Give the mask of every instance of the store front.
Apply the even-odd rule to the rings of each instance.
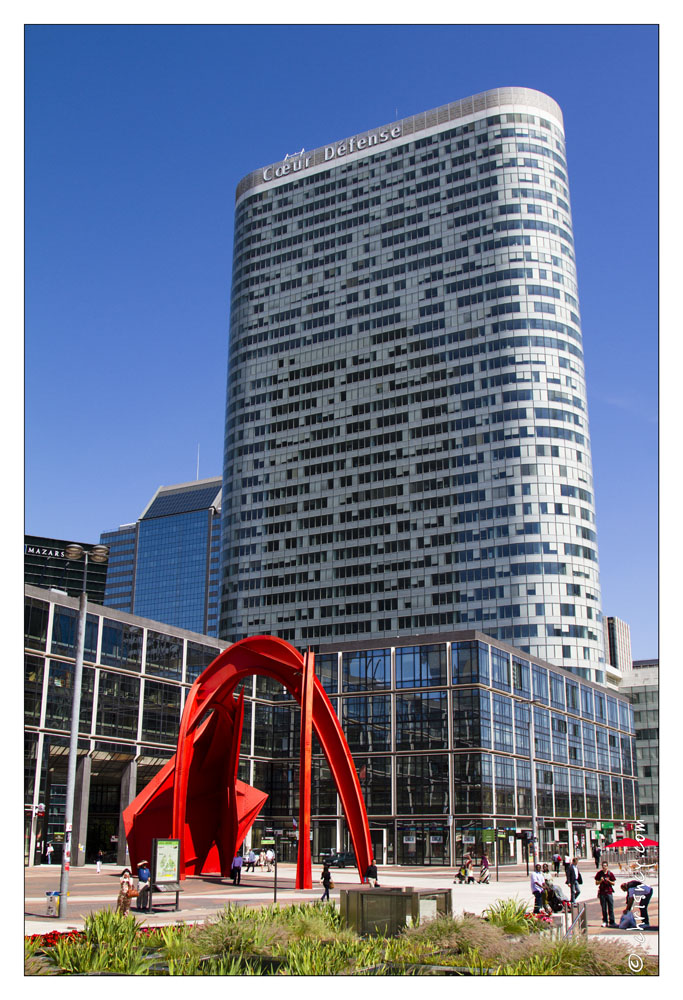
[[[450,864],[450,846],[449,829],[446,823],[435,821],[410,821],[398,820],[396,825],[397,835],[397,854],[396,863],[400,865],[428,865],[442,866]]]

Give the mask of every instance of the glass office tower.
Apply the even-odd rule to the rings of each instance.
[[[122,526],[116,531],[103,533],[100,540],[110,548],[104,605],[209,635],[217,635],[221,516],[221,479],[213,478],[158,489],[136,523]]]
[[[502,87],[287,158],[247,175],[237,187],[224,467],[223,550],[220,635],[232,641],[256,632],[273,633],[300,645],[474,628],[598,682],[604,681],[603,633],[584,370],[562,114],[554,100],[534,90]]]

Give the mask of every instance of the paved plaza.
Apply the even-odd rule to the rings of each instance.
[[[67,919],[46,916],[47,892],[59,889],[60,867],[44,865],[25,869],[25,934],[44,933],[50,930],[82,929],[86,915],[98,910],[115,907],[119,886],[120,867],[105,864],[100,875],[92,864],[70,872]],[[183,882],[179,911],[172,909],[176,896],[154,895],[154,912],[147,914],[130,911],[148,926],[201,922],[214,915],[227,905],[262,906],[274,902],[274,874],[258,871],[243,874],[241,886],[233,886],[230,879],[217,876],[190,877]],[[455,914],[466,912],[479,915],[497,899],[518,898],[533,906],[525,865],[501,869],[498,882],[493,868],[490,884],[459,885],[453,883],[454,869],[387,866],[379,869],[380,884],[385,887],[452,888]],[[654,897],[649,909],[652,930],[643,932],[623,931],[601,927],[601,912],[593,877],[594,869],[587,864],[582,868],[584,880],[580,901],[587,904],[589,934],[622,939],[633,937],[643,942],[638,946],[652,954],[658,954],[658,882],[653,879]],[[319,883],[321,865],[313,865],[313,889],[295,890],[295,865],[282,863],[278,867],[277,902],[282,905],[320,898],[322,887]],[[358,887],[359,879],[355,869],[333,869],[334,888],[331,892],[331,899],[338,902],[340,889]],[[615,899],[615,914],[617,919],[623,907],[624,894],[617,888]],[[617,873],[617,885],[628,876]]]

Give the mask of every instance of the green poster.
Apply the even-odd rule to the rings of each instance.
[[[155,880],[157,883],[170,882],[176,882],[179,878],[179,861],[180,841],[176,839],[172,840],[162,840],[160,839],[156,841],[156,863]]]

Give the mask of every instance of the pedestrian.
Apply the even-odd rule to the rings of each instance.
[[[261,850],[258,857],[258,865],[261,870],[266,866],[266,855],[264,850]]]
[[[608,861],[603,861],[600,868],[595,876],[595,881],[598,886],[598,896],[601,906],[603,920],[602,927],[608,926],[612,927],[616,926],[614,918],[613,889],[616,880],[614,874],[609,870]]]
[[[554,868],[554,873],[559,876],[560,864],[562,860],[561,855],[556,850],[552,856],[552,860]]]
[[[257,857],[253,849],[250,849],[246,859],[245,872],[247,872],[251,869],[252,872],[254,872],[254,868],[257,858]]]
[[[138,863],[137,873],[138,883],[138,895],[136,909],[140,911],[149,909],[151,884],[150,882],[151,874],[148,860],[144,859]]]
[[[127,916],[130,909],[132,899],[135,892],[133,877],[129,868],[124,868],[120,878],[120,887],[119,894],[117,899],[116,912]]]
[[[570,863],[566,869],[566,884],[570,886],[571,903],[575,902],[581,891],[580,886],[583,882],[581,874],[579,871],[576,858],[572,858]]]
[[[490,880],[490,863],[485,851],[481,858],[480,872],[478,880],[478,884],[488,884]]]
[[[267,870],[270,874],[275,858],[275,854],[272,848],[268,848],[265,855],[266,861]]]
[[[641,929],[649,929],[650,925],[649,923],[648,906],[653,894],[653,888],[636,879],[626,883],[622,883],[620,887],[627,895],[625,912],[631,911],[632,909],[639,908],[641,920]]]
[[[238,851],[233,859],[231,875],[232,875],[233,885],[237,885],[241,884],[241,875],[243,863],[243,858],[240,852]]]
[[[542,868],[544,875],[549,875],[550,873],[549,865],[547,863],[543,863]]]
[[[46,849],[47,864],[50,865],[52,864],[51,858],[54,850],[52,843],[48,842]]]
[[[328,863],[324,863],[320,881],[323,883],[324,891],[320,901],[329,901],[330,895],[330,888],[334,888],[334,885]]]
[[[471,857],[468,857],[465,863],[465,868],[466,880],[467,884],[473,884],[475,880],[474,873],[474,868],[473,863]]]
[[[104,855],[101,849],[97,851],[96,860],[96,867],[97,875],[101,873],[102,864]]]
[[[596,843],[593,849],[593,855],[595,862],[596,870],[600,870],[600,864],[601,850],[597,843]]]
[[[373,857],[365,872],[365,877],[372,888],[379,886],[378,879],[378,873],[375,859]]]
[[[538,913],[547,909],[547,906],[544,897],[546,886],[546,882],[542,872],[541,866],[538,862],[530,876],[530,886],[532,894],[534,898],[534,907],[533,912]]]

